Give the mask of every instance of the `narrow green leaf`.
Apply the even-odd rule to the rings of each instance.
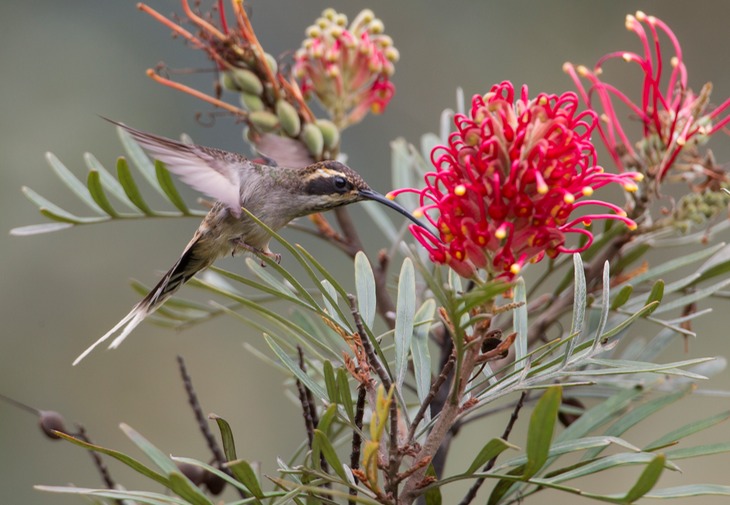
[[[196,486],[186,477],[178,471],[170,473],[169,478],[170,485],[169,487],[172,491],[192,505],[213,505],[213,502],[203,493],[201,489]]]
[[[666,303],[656,310],[656,314],[664,313],[674,309],[688,305],[696,301],[702,300],[730,284],[730,277],[705,288],[694,290],[688,294],[679,298],[674,299],[670,302]]]
[[[331,362],[326,360],[323,364],[323,371],[328,397],[329,402],[333,403],[337,403],[338,400],[337,387],[334,370]]]
[[[155,161],[155,168],[157,179],[168,200],[179,210],[186,215],[190,214],[190,210],[175,187],[171,176],[168,170],[164,166],[163,162]]]
[[[601,308],[599,321],[596,330],[596,334],[593,341],[592,350],[595,350],[602,343],[602,336],[608,320],[609,310],[610,269],[609,260],[604,263],[602,283]]]
[[[420,402],[424,401],[430,390],[431,384],[431,360],[429,346],[429,334],[436,305],[434,298],[428,298],[417,311],[414,317],[414,329],[413,338],[411,342],[411,352],[416,386],[418,397]]]
[[[494,438],[485,444],[472,462],[468,469],[466,470],[465,474],[470,475],[477,471],[487,463],[487,462],[496,457],[508,448],[517,448],[501,438]]]
[[[156,169],[154,164],[146,153],[132,137],[127,131],[120,127],[117,127],[117,131],[123,146],[129,157],[146,180],[148,184],[158,192],[163,197],[166,195],[159,183],[156,174]]]
[[[658,481],[664,469],[665,461],[666,460],[665,456],[660,454],[655,457],[646,467],[639,477],[634,485],[623,498],[626,503],[632,503],[642,497],[654,487]]]
[[[158,466],[162,471],[168,474],[171,474],[178,471],[177,467],[168,456],[150,442],[138,432],[125,423],[121,423],[120,428],[128,438]]]
[[[690,447],[685,447],[667,450],[665,455],[671,460],[685,459],[730,452],[730,442],[722,442],[720,443],[715,443]]]
[[[321,416],[318,424],[316,428],[325,434],[329,433],[330,426],[337,416],[338,410],[337,404],[333,403],[327,408]]]
[[[647,252],[651,249],[651,245],[647,243],[643,243],[626,252],[622,252],[615,265],[614,268],[616,272],[622,272],[631,264],[638,260]]]
[[[237,459],[234,437],[229,423],[221,417],[215,414],[210,414],[208,419],[213,419],[217,423],[221,436],[224,453],[228,461],[233,461]]]
[[[399,236],[398,229],[393,224],[387,212],[385,212],[383,205],[377,202],[371,201],[365,201],[359,204],[369,215],[371,219],[379,228],[388,240],[389,242],[393,242],[397,240]]]
[[[526,480],[537,474],[547,461],[558,411],[560,407],[562,394],[562,387],[554,386],[546,390],[538,402],[531,416],[528,430],[526,452],[528,460],[522,478]]]
[[[664,289],[664,280],[657,280],[653,285],[649,295],[644,305],[646,306],[652,303],[657,302],[657,308],[663,297]],[[653,309],[644,315],[649,315],[657,309]]]
[[[624,305],[630,298],[633,292],[633,285],[629,284],[625,284],[619,291],[611,304],[611,310],[616,310]]]
[[[374,276],[372,269],[367,257],[364,252],[358,251],[354,259],[356,291],[360,314],[365,325],[372,329],[375,320],[376,308],[376,288]]]
[[[650,304],[643,307],[638,311],[617,325],[601,335],[601,343],[605,343],[608,341],[614,336],[618,334],[633,323],[637,319],[642,317],[655,310],[659,305],[659,301],[655,301]]]
[[[631,465],[644,464],[648,464],[655,459],[656,455],[651,453],[641,453],[620,453],[602,457],[592,461],[577,465],[573,465],[572,469],[564,472],[562,468],[554,472],[555,476],[543,480],[555,484],[606,471],[615,468]],[[672,468],[676,469],[675,465],[668,465]],[[619,503],[626,503],[622,501]]]
[[[73,223],[65,222],[54,222],[50,223],[47,223],[17,227],[10,230],[10,234],[14,236],[27,236],[58,231],[72,227],[73,227]]]
[[[79,446],[108,456],[114,458],[145,477],[162,485],[168,488],[168,479],[163,475],[156,472],[135,459],[123,453],[97,445],[91,444],[61,432],[55,432],[59,437]]]
[[[689,485],[658,489],[644,495],[647,498],[679,498],[701,496],[711,495],[730,496],[730,486],[725,485],[703,484],[697,484],[693,485]]]
[[[108,498],[112,500],[122,501],[126,505],[128,500],[131,504],[143,503],[149,505],[190,505],[187,501],[175,496],[151,492],[85,488],[75,487],[47,486],[35,485],[34,489],[48,492],[69,494],[84,495],[88,497],[94,505],[99,505],[101,502],[93,498]],[[104,504],[109,503],[104,500]]]
[[[100,214],[105,213],[96,203],[92,198],[86,186],[52,153],[47,152],[45,156],[48,163],[56,174],[76,196],[92,210]]]
[[[250,463],[244,460],[235,460],[226,464],[226,466],[240,483],[242,483],[256,499],[255,503],[262,503],[258,500],[265,498],[263,491],[260,486],[260,484],[255,472]]]
[[[693,421],[678,428],[658,438],[646,446],[644,450],[648,452],[664,447],[713,426],[730,419],[730,410],[728,410],[699,421]]]
[[[730,246],[726,245],[716,253],[697,269],[697,272],[701,274],[699,278],[694,282],[699,283],[711,278],[723,275],[730,272]]]
[[[102,186],[99,173],[93,170],[88,172],[87,185],[89,192],[94,200],[101,209],[110,216],[117,219],[120,216],[112,206],[107,197]]]
[[[106,191],[112,195],[118,200],[132,210],[137,210],[133,203],[130,201],[121,185],[107,170],[92,153],[84,153],[84,160],[90,172],[98,172],[101,183]]]
[[[147,204],[144,200],[134,179],[125,158],[121,157],[117,159],[117,176],[120,183],[126,194],[135,206],[146,215],[151,216],[157,215]]]
[[[502,503],[502,498],[508,493],[515,483],[516,478],[503,478],[497,481],[487,501],[487,505],[497,505]],[[516,476],[523,475],[525,467],[521,466],[510,471],[508,475],[512,476],[512,475]]]
[[[319,444],[319,449],[329,464],[343,483],[349,482],[347,475],[337,454],[330,442],[325,433],[315,428],[314,433],[314,440]],[[314,452],[314,441],[313,443],[313,454]]]
[[[337,386],[339,398],[338,402],[344,407],[350,421],[354,422],[355,416],[355,409],[349,384],[348,375],[344,368],[337,368]]]
[[[37,206],[43,215],[52,219],[59,221],[76,224],[82,224],[99,222],[108,220],[107,216],[87,217],[79,217],[65,210],[46,199],[27,186],[23,186],[21,190],[25,196]]]
[[[643,394],[642,390],[638,389],[628,389],[619,392],[601,403],[589,409],[573,423],[559,434],[556,438],[556,442],[561,442],[585,437],[590,432],[596,429],[611,419],[620,416],[633,400]]]
[[[520,304],[517,308],[513,310],[513,326],[514,330],[517,334],[514,345],[515,353],[515,362],[514,367],[516,371],[522,370],[525,366],[526,362],[524,358],[528,355],[528,344],[527,340],[528,334],[528,325],[527,302],[526,297],[527,293],[524,279],[521,277],[515,282],[514,289],[514,302]]]
[[[395,370],[397,389],[401,388],[408,369],[408,361],[413,331],[416,298],[415,289],[415,277],[413,263],[409,258],[405,258],[400,271],[396,309],[396,316],[394,336],[395,346]]]
[[[265,341],[274,352],[285,367],[311,391],[318,398],[322,400],[327,400],[328,396],[326,391],[317,383],[310,378],[307,374],[303,372],[297,363],[293,361],[275,341],[268,335],[264,334]]]
[[[580,254],[573,254],[574,270],[574,295],[573,312],[570,335],[575,335],[566,346],[566,350],[563,362],[567,363],[575,348],[579,340],[584,327],[585,315],[587,292],[585,276],[585,272]]]

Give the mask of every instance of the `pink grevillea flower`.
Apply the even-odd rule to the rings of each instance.
[[[694,155],[688,147],[695,147],[706,142],[709,136],[722,129],[730,122],[730,98],[708,113],[711,86],[708,82],[698,94],[693,93],[687,86],[687,71],[678,39],[668,26],[660,20],[639,11],[635,16],[627,15],[626,28],[638,36],[643,49],[641,54],[632,52],[612,52],[601,58],[592,70],[566,63],[564,69],[574,81],[581,97],[589,107],[595,108],[593,101],[597,99],[603,111],[598,129],[603,140],[619,170],[634,168],[647,175],[648,179],[660,182],[683,154]],[[643,84],[639,101],[633,101],[628,95],[600,79],[605,63],[616,58],[637,64],[643,75]],[[637,142],[630,141],[615,110],[614,101],[624,104],[643,126],[643,137]],[[663,33],[674,52],[667,63],[663,50],[660,37]],[[581,77],[587,80],[590,86],[587,91],[583,85]]]
[[[294,73],[304,94],[314,93],[341,128],[358,122],[369,112],[380,113],[384,110],[394,94],[395,88],[390,79],[394,72],[394,63],[398,60],[399,54],[390,37],[383,33],[383,23],[368,9],[364,10],[347,26],[347,17],[331,9],[326,9],[315,23],[307,29],[307,37],[294,57]]]
[[[463,277],[472,277],[478,268],[486,270],[491,277],[513,278],[526,263],[540,261],[543,257],[583,251],[591,245],[593,236],[584,226],[597,219],[618,219],[634,229],[635,224],[619,206],[601,200],[587,199],[597,189],[610,183],[619,183],[628,191],[635,190],[640,174],[629,172],[618,174],[605,173],[596,163],[595,149],[590,140],[597,116],[593,111],[578,112],[578,97],[573,93],[554,95],[542,93],[529,100],[527,87],[523,86],[518,100],[510,81],[495,85],[485,96],[474,96],[469,115],[457,114],[454,119],[456,130],[450,135],[448,145],[435,147],[431,155],[436,171],[425,175],[426,187],[421,190],[406,188],[391,192],[391,198],[402,192],[417,192],[420,196],[420,211],[437,230],[438,236],[420,227],[412,226],[410,231],[429,252],[432,261],[447,264]],[[587,238],[581,245],[566,247],[567,233],[577,233]],[[584,211],[585,206],[604,208],[608,212],[590,213]],[[579,216],[572,215],[578,208],[584,212]]]

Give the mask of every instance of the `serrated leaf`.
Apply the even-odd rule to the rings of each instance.
[[[254,470],[250,464],[244,460],[238,460],[234,461],[230,461],[226,466],[240,483],[242,483],[256,499],[255,503],[262,503],[258,500],[265,498],[264,494]]]
[[[220,432],[224,453],[228,461],[233,461],[237,459],[234,437],[229,423],[221,417],[215,414],[210,414],[208,419],[213,419],[217,424]]]
[[[646,467],[639,477],[634,485],[623,498],[626,503],[632,503],[642,497],[654,487],[663,472],[666,458],[665,456],[660,454],[655,457]]]
[[[190,214],[190,210],[175,187],[169,171],[165,168],[163,163],[155,160],[155,172],[160,186],[169,201],[179,210],[184,214]]]
[[[408,359],[412,341],[416,299],[415,288],[415,275],[412,261],[405,257],[400,271],[396,307],[396,316],[394,336],[395,346],[395,368],[397,389],[401,388],[408,369]]]
[[[75,195],[92,210],[100,214],[105,213],[96,203],[92,198],[86,186],[52,153],[47,152],[45,156],[47,161],[54,172]]]
[[[477,471],[489,461],[494,458],[495,458],[504,451],[509,448],[517,448],[501,438],[494,438],[485,444],[472,462],[468,469],[466,470],[465,474],[468,475],[472,474]]]
[[[102,186],[99,173],[93,170],[88,172],[87,185],[89,192],[94,200],[101,209],[110,216],[117,219],[120,216],[112,206],[107,197]]]
[[[531,416],[528,430],[526,452],[528,460],[522,477],[526,480],[535,475],[547,462],[558,411],[560,407],[562,394],[562,387],[554,386],[546,390],[538,402]]]
[[[370,328],[373,326],[376,312],[376,288],[374,276],[372,269],[367,257],[362,251],[358,251],[354,259],[356,291],[359,310],[364,324]]]
[[[122,156],[117,161],[117,177],[125,193],[135,206],[146,215],[152,216],[157,215],[145,202],[133,177],[126,161]]]
[[[325,459],[344,484],[348,482],[347,474],[345,472],[342,464],[337,454],[325,433],[315,428],[312,450],[313,456],[314,459],[315,449],[315,445],[317,446],[319,451],[323,454]]]

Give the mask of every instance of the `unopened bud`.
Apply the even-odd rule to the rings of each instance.
[[[276,74],[278,71],[278,64],[276,60],[273,56],[268,53],[265,53],[265,61],[272,73],[272,74]]]
[[[276,104],[276,114],[284,131],[285,131],[288,136],[293,138],[299,135],[301,128],[301,121],[298,113],[294,106],[284,99],[279,99]]]
[[[46,436],[52,439],[61,439],[55,432],[67,433],[64,423],[63,417],[57,411],[39,411],[39,424],[41,429]]]
[[[340,133],[338,128],[332,121],[325,119],[318,119],[315,123],[321,132],[323,137],[324,147],[327,149],[331,149],[339,145],[340,139]]]
[[[179,471],[193,483],[194,485],[199,486],[205,481],[207,472],[202,467],[186,463],[178,462],[177,461],[176,465]]]
[[[302,127],[301,138],[302,142],[304,143],[311,154],[317,159],[321,157],[324,147],[324,141],[322,132],[314,123],[307,123]]]
[[[263,86],[258,76],[252,71],[247,69],[237,68],[230,72],[231,77],[238,90],[248,93],[261,96],[263,90]]]
[[[276,115],[264,110],[265,111],[257,111],[249,113],[249,120],[254,127],[261,132],[271,132],[279,127],[279,120]]]
[[[254,94],[247,93],[243,92],[240,96],[240,101],[243,106],[250,112],[261,111],[265,109],[264,103],[260,97]]]

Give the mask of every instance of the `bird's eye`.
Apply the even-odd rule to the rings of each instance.
[[[348,182],[344,177],[340,176],[336,176],[334,179],[334,184],[335,188],[339,191],[343,191],[347,189],[348,185]]]

